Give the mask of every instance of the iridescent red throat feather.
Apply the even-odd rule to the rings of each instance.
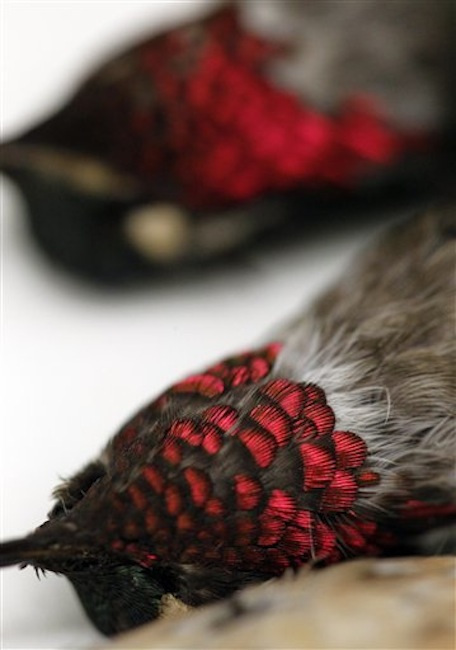
[[[153,410],[165,411],[170,400],[183,395],[198,399],[203,398],[203,406],[196,415],[174,418],[162,435],[162,442],[150,463],[145,463],[140,473],[114,500],[114,513],[106,529],[111,529],[114,551],[129,554],[144,566],[153,565],[165,553],[168,560],[191,563],[203,557],[206,563],[221,563],[232,569],[248,568],[262,573],[279,574],[288,566],[296,567],[310,560],[332,562],[349,553],[373,553],[376,549],[372,539],[377,530],[376,524],[359,518],[354,506],[361,490],[378,482],[379,476],[369,469],[367,444],[354,432],[336,430],[334,414],[321,388],[312,384],[302,384],[283,378],[268,378],[281,344],[273,344],[252,353],[239,354],[173,386],[152,405]],[[118,458],[141,453],[141,441],[133,437],[140,421],[135,420],[112,441]],[[254,387],[255,399],[250,407],[247,396],[242,413],[223,395],[235,388],[242,390],[249,386]],[[128,506],[137,516],[118,530],[119,513]]]
[[[406,139],[387,124],[373,100],[360,97],[348,101],[338,116],[324,115],[286,91],[273,86],[265,76],[265,64],[275,56],[285,55],[286,48],[260,38],[242,28],[234,9],[219,13],[201,25],[173,30],[157,40],[154,48],[147,44],[139,53],[140,65],[155,87],[165,116],[165,136],[174,174],[182,190],[181,201],[193,208],[210,208],[250,199],[263,193],[284,190],[299,186],[350,185],[356,183],[365,167],[389,164],[400,156],[408,145]],[[146,177],[156,173],[156,166],[159,162],[160,146],[150,110],[146,108],[132,115],[132,128],[142,146],[138,172]]]

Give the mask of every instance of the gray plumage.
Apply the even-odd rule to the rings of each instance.
[[[328,0],[321,2],[314,0],[264,0],[260,2],[244,2],[240,3],[245,22],[255,30],[267,36],[293,42],[292,55],[276,62],[272,68],[273,81],[287,88],[324,110],[334,110],[354,92],[376,97],[389,117],[400,127],[434,129],[450,118],[452,109],[448,106],[454,74],[451,63],[452,58],[454,23],[454,3],[449,0],[393,0],[351,0],[347,2]]]
[[[317,300],[310,309],[290,323],[283,332],[285,345],[273,372],[301,381],[314,382],[323,388],[335,413],[338,428],[355,431],[366,440],[376,468],[382,474],[382,481],[366,499],[366,508],[388,512],[389,504],[398,500],[403,485],[405,495],[411,487],[415,496],[431,503],[454,503],[456,509],[455,335],[456,206],[449,206],[430,210],[392,228],[360,256],[339,282]],[[432,537],[435,548],[443,542]]]

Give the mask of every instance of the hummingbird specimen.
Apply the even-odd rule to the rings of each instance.
[[[440,168],[438,155],[450,141],[450,87],[446,62],[451,60],[450,2],[404,0],[345,3],[287,2],[289,1],[227,3],[207,16],[139,42],[93,71],[64,106],[48,119],[1,146],[0,168],[16,182],[25,196],[33,235],[52,259],[89,278],[112,283],[177,267],[206,263],[291,226],[306,231],[309,224],[349,203],[386,200],[407,189],[440,186],[450,165]]]
[[[102,632],[110,636],[163,615],[170,596],[192,607],[225,597],[249,584],[272,578],[305,565],[322,566],[354,557],[414,552],[431,553],[454,549],[456,512],[455,433],[455,313],[456,209],[452,206],[433,210],[394,225],[358,257],[334,286],[257,348],[237,354],[174,384],[127,421],[96,458],[55,490],[56,501],[46,521],[27,537],[0,544],[0,565],[20,564],[64,575],[71,581],[89,617]]]

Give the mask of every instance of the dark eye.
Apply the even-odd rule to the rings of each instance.
[[[48,514],[49,519],[58,517],[65,514],[73,508],[75,504],[81,500],[92,486],[106,474],[106,470],[104,464],[100,461],[96,461],[89,464],[82,470],[74,476],[64,482],[54,490],[53,496],[57,501],[54,506]]]

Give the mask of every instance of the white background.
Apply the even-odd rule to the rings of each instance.
[[[177,282],[168,282],[128,293],[102,293],[54,270],[34,247],[27,234],[25,209],[15,188],[4,179],[2,187],[2,278],[1,417],[2,539],[24,534],[42,521],[50,506],[50,494],[60,475],[66,477],[93,456],[127,416],[170,383],[216,359],[251,344],[318,291],[342,266],[370,229],[311,239],[271,254],[255,254],[235,268]],[[149,30],[196,12],[201,2],[60,2],[2,2],[2,114],[3,138],[11,137],[48,113],[96,59]],[[31,569],[20,571],[12,567],[2,573],[2,639],[4,648],[81,648],[100,638],[86,619],[67,580],[50,575],[39,583]]]

